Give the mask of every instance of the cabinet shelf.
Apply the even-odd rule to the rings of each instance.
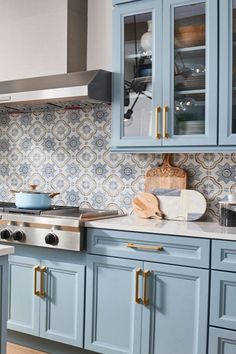
[[[196,51],[205,50],[206,48],[206,46],[204,45],[200,45],[202,46],[187,47],[181,48],[177,48],[175,49],[175,53],[183,52],[187,52]]]
[[[206,93],[206,90],[204,89],[201,89],[197,90],[183,90],[175,91],[175,94],[202,94]]]

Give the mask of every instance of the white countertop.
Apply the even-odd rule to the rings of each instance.
[[[234,240],[236,241],[236,227],[221,227],[218,223],[214,222],[191,222],[175,221],[151,219],[141,219],[134,215],[129,216],[125,216],[114,218],[86,222],[85,226],[87,227],[126,231],[149,233],[164,234],[179,236],[188,236],[213,239]]]
[[[0,245],[0,257],[3,256],[9,255],[14,253],[14,247],[10,246]]]

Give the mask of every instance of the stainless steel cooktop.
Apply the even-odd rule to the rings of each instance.
[[[16,208],[13,203],[8,203],[0,202],[0,241],[3,242],[59,249],[78,251],[85,249],[84,240],[84,223],[88,220],[93,220],[120,216],[117,211],[109,210],[87,209],[82,209],[78,207],[62,206],[53,206],[49,209],[45,210],[23,209]]]

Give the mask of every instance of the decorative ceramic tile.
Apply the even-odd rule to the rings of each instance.
[[[110,152],[111,122],[111,106],[104,104],[91,105],[79,102],[75,105],[80,109],[65,109],[46,111],[41,107],[31,113],[2,113],[0,121],[0,200],[14,200],[14,196],[10,193],[10,189],[28,189],[29,184],[39,184],[41,190],[49,191],[54,190],[62,193],[53,200],[56,205],[80,205],[84,207],[88,207],[117,209],[126,212],[132,212],[132,200],[139,191],[143,190],[145,173],[149,168],[160,165],[163,159],[161,154],[122,154]],[[199,154],[173,154],[173,164],[186,169],[188,176],[188,186],[201,192],[206,198],[208,207],[206,215],[207,220],[213,220],[218,218],[218,201],[223,198],[229,193],[236,193],[236,154]]]

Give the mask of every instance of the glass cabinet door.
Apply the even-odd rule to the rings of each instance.
[[[236,145],[236,0],[221,0],[220,3],[220,70],[219,99],[220,103],[219,114],[219,145]]]
[[[161,145],[160,114],[160,110],[162,97],[161,88],[162,65],[161,60],[162,32],[162,1],[141,1],[116,7],[114,10],[114,33],[113,37],[114,47],[114,78],[113,82],[114,86],[113,97],[113,134],[116,138],[112,145],[119,146],[150,146]]]
[[[201,1],[187,1],[183,2],[179,0],[164,0],[163,17],[168,20],[164,23],[164,29],[163,33],[164,71],[163,100],[163,145],[181,146],[202,145],[217,145],[217,21],[217,0]]]

